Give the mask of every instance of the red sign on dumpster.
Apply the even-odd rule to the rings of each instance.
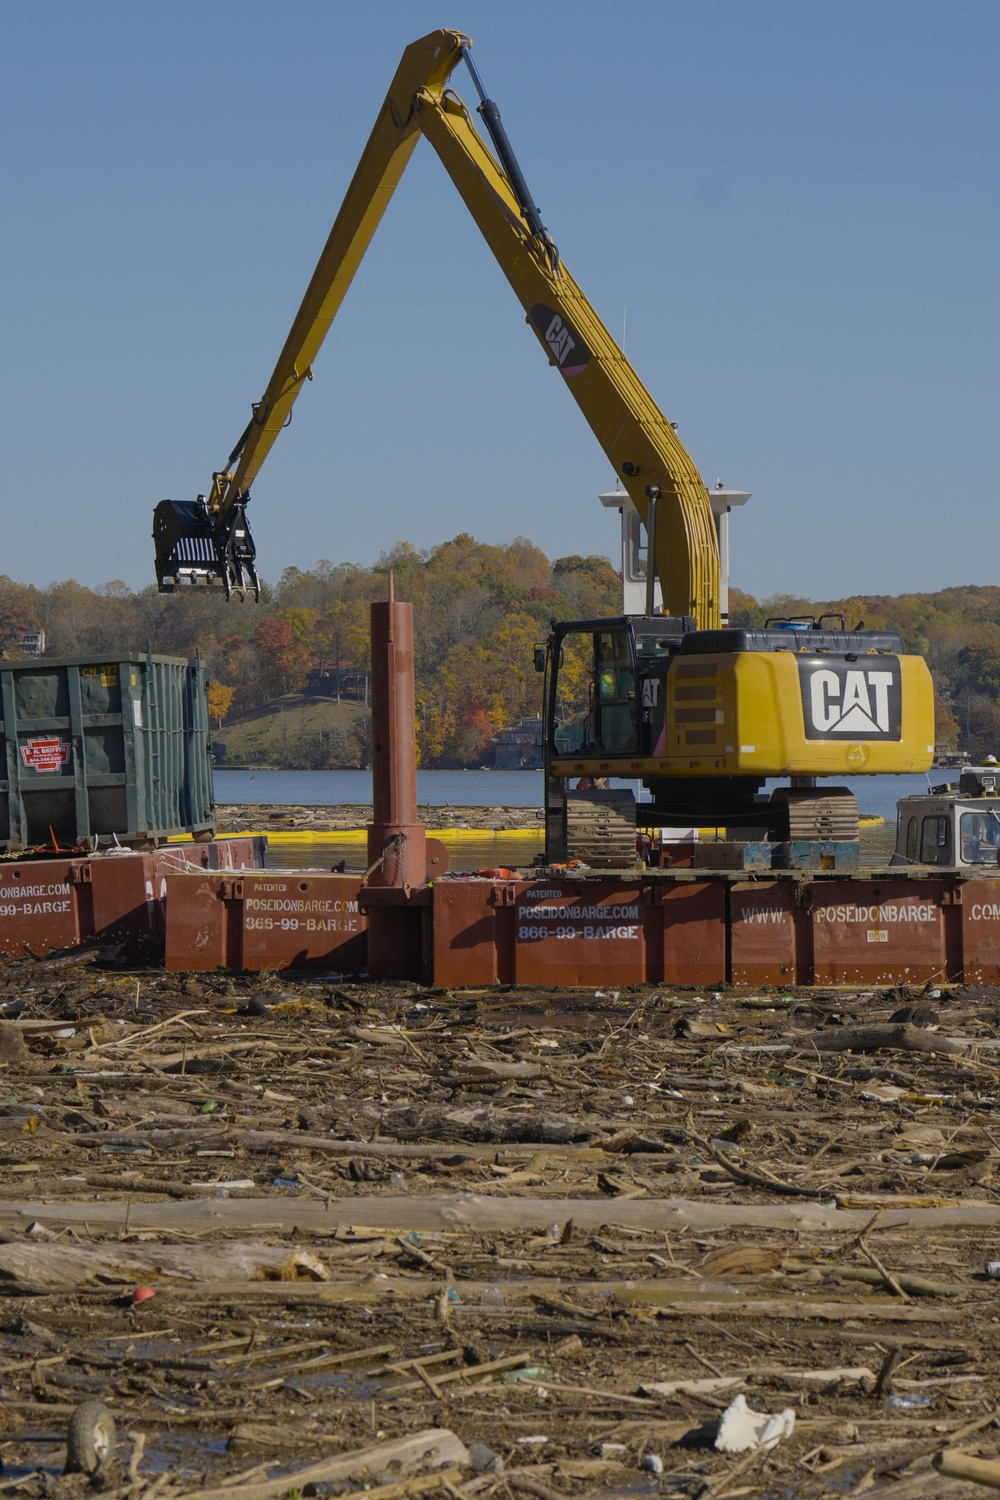
[[[34,771],[44,773],[57,771],[69,762],[71,755],[71,745],[55,736],[34,737],[19,748],[25,766]]]

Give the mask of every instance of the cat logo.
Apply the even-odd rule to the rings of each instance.
[[[543,304],[535,304],[530,310],[529,321],[541,338],[551,358],[564,376],[568,379],[578,374],[585,368],[592,354],[574,328],[554,309]]]
[[[559,315],[555,314],[546,330],[545,337],[550,350],[555,356],[558,364],[562,367],[576,346],[576,341],[571,337],[569,327],[563,323]]]
[[[901,685],[898,657],[883,655],[851,662],[812,655],[798,658],[806,739],[824,739],[844,736],[856,741],[901,739]]]

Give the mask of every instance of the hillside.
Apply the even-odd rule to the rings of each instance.
[[[370,714],[363,704],[301,694],[286,694],[242,715],[226,720],[222,730],[213,730],[212,743],[216,764],[227,768],[268,767],[287,769],[321,769],[366,766],[369,762],[370,734]]]
[[[369,666],[369,603],[387,598],[389,570],[394,574],[396,598],[414,604],[418,741],[421,764],[430,767],[478,766],[492,757],[492,739],[499,727],[540,710],[541,679],[532,666],[532,646],[546,638],[552,618],[589,618],[617,613],[621,607],[621,578],[606,557],[573,555],[551,560],[523,537],[505,545],[488,545],[464,533],[424,552],[402,541],[381,555],[374,567],[319,561],[309,571],[289,567],[276,584],[263,584],[259,603],[230,604],[218,590],[184,590],[166,597],[150,587],[136,593],[117,580],[94,592],[71,580],[38,590],[0,575],[0,641],[10,648],[31,632],[45,631],[50,657],[149,649],[163,654],[201,657],[207,667],[214,725],[232,763],[353,766],[366,762],[366,734],[355,709],[342,713],[300,696],[316,671],[363,677]]]

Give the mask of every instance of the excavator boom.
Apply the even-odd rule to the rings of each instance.
[[[701,629],[719,625],[719,556],[711,505],[696,466],[562,261],[530,195],[494,103],[489,99],[469,54],[470,40],[458,32],[441,30],[407,47],[268,384],[225,469],[214,474],[209,494],[193,502],[161,501],[154,515],[158,584],[163,591],[184,583],[223,583],[230,592],[256,588],[255,560],[244,513],[253,482],[295,402],[420,135],[431,142],[512,287],[551,364],[557,368],[654,538],[653,551],[666,611],[692,616]],[[448,87],[449,76],[464,57],[481,100],[477,109],[493,144],[491,152],[462,101]]]
[[[159,586],[220,582],[232,593],[258,589],[254,553],[245,512],[252,484],[294,404],[420,135],[433,146],[524,310],[526,321],[573,396],[645,525],[648,543],[648,616],[557,624],[540,663],[546,674],[546,845],[550,858],[620,859],[634,845],[635,809],[629,792],[567,786],[610,776],[642,779],[652,796],[642,816],[660,827],[709,823],[768,829],[790,850],[788,858],[838,858],[857,849],[857,803],[846,787],[817,792],[814,778],[926,770],[933,750],[933,690],[927,666],[890,633],[786,620],[762,630],[720,629],[719,547],[708,493],[693,461],[566,267],[524,180],[495,103],[488,97],[462,33],[441,30],[414,43],[405,51],[263,397],[207,495],[189,503],[161,502],[154,516]],[[487,140],[448,81],[463,58],[469,67]],[[573,662],[586,662],[591,692],[585,706],[562,679]],[[766,779],[787,776],[794,784],[763,797]],[[653,614],[653,583],[659,577],[664,614]],[[601,798],[623,803],[610,811]]]

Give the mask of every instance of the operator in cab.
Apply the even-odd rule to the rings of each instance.
[[[995,813],[991,812],[964,812],[961,817],[961,853],[963,863],[994,865],[998,863],[998,847],[1000,843],[1000,821]]]

